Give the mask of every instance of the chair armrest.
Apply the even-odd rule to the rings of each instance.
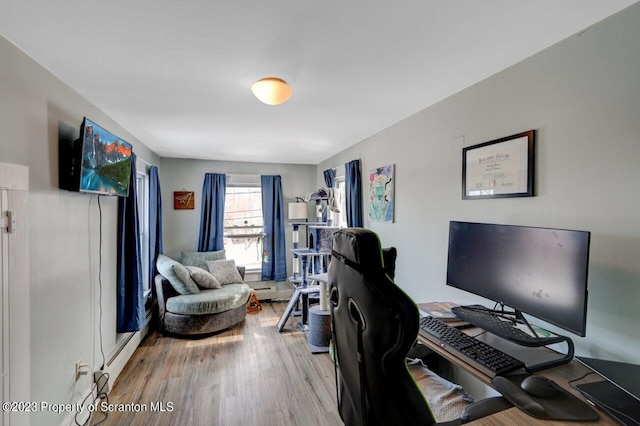
[[[162,317],[165,313],[166,301],[170,298],[179,295],[173,288],[172,286],[166,278],[160,274],[157,274],[154,279],[156,294],[157,301],[158,303],[159,313]]]
[[[244,266],[240,266],[236,265],[237,268],[244,282],[245,277],[246,267]]]
[[[512,407],[514,406],[503,397],[493,397],[480,400],[469,405],[465,408],[461,417],[462,423],[467,423]]]

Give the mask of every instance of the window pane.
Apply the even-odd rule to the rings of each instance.
[[[225,231],[224,245],[227,259],[234,259],[238,265],[242,265],[249,269],[260,269],[262,259],[262,245],[264,224],[262,214],[261,187],[226,187],[224,227]]]
[[[136,184],[139,224],[139,234],[140,244],[143,285],[145,296],[150,295],[150,286],[148,274],[147,272],[149,263],[148,248],[148,176],[141,173],[137,173],[136,178]]]
[[[340,211],[340,213],[334,215],[334,226],[347,227],[346,214],[345,187],[345,182],[343,177],[342,180],[337,180],[335,188],[336,190],[336,196],[338,199],[338,204]]]

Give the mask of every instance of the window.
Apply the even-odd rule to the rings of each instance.
[[[151,292],[148,269],[149,271],[149,179],[148,175],[142,172],[138,171],[136,175],[136,183],[139,225],[139,234],[142,274],[144,297],[146,298],[150,297]]]
[[[261,269],[264,231],[264,224],[262,210],[262,199],[261,188],[259,183],[248,184],[244,183],[240,186],[235,186],[229,181],[226,188],[224,222],[224,247],[227,259],[234,259],[236,264],[245,266],[247,270],[257,270]]]
[[[345,181],[345,176],[335,177],[334,183],[335,195],[337,199],[338,208],[340,209],[340,213],[333,213],[333,226],[343,227],[347,227],[346,212],[345,189],[346,184]]]

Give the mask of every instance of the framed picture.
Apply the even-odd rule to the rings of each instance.
[[[194,191],[174,191],[174,209],[194,209]]]
[[[370,221],[389,222],[394,222],[394,165],[389,165],[370,170],[369,173],[369,217]]]
[[[479,199],[517,197],[529,197],[534,196],[534,184],[535,130],[530,130],[525,132],[472,146],[463,148],[462,185],[462,199]]]

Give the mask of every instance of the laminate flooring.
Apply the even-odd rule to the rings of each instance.
[[[118,378],[109,396],[110,412],[102,425],[217,425],[225,426],[275,425],[342,425],[336,405],[334,369],[328,354],[311,354],[305,336],[295,325],[300,318],[290,318],[282,333],[277,332],[276,324],[287,304],[280,302],[262,302],[262,311],[248,314],[241,324],[223,333],[200,339],[184,339],[164,336],[155,330],[142,342]],[[92,424],[96,424],[105,417],[99,412],[94,414]]]

